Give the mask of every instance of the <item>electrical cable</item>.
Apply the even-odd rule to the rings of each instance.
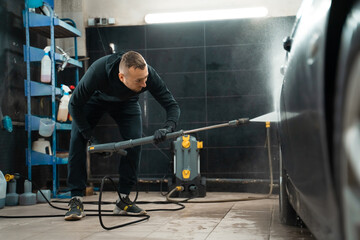
[[[150,216],[149,215],[141,216],[142,218],[138,220],[110,227],[106,227],[103,223],[101,209],[101,204],[103,188],[105,180],[108,179],[112,184],[112,185],[118,194],[119,198],[120,199],[121,199],[119,191],[118,191],[114,182],[110,177],[106,176],[102,179],[101,184],[99,197],[98,206],[98,213],[100,225],[106,230],[110,230],[127,226],[131,224],[133,224],[144,221],[150,218]],[[137,217],[139,217],[138,215]]]
[[[95,201],[83,202],[83,204],[97,204],[99,209],[89,209],[85,212],[99,212],[96,214],[86,214],[86,216],[98,216],[101,227],[107,230],[111,230],[123,227],[144,221],[150,218],[150,215],[140,215],[142,216],[134,215],[126,215],[106,214],[102,212],[112,212],[112,210],[102,210],[100,205],[107,204],[115,204],[112,202],[102,202],[102,196],[104,184],[106,179],[107,179],[111,182],[114,189],[117,193],[121,201],[120,194],[116,187],[116,185],[110,177],[106,176],[102,179],[99,194],[99,200]],[[110,227],[105,226],[102,218],[103,216],[120,217],[137,217],[137,218],[141,217],[141,219],[129,222],[123,224]],[[160,201],[143,201],[137,203],[142,204],[175,204],[181,207],[174,209],[150,209],[145,211],[151,212],[154,211],[176,211],[184,209],[186,207],[180,203],[175,203]],[[0,218],[9,218],[7,219],[16,218],[39,218],[60,217],[64,217],[64,215],[54,214],[48,215],[22,215],[12,216],[0,215]],[[63,203],[67,203],[69,202],[55,200],[50,202],[45,196],[41,190],[33,181],[29,180],[40,193],[49,205],[53,208],[59,210],[67,211],[69,209],[59,207],[52,204],[52,202]],[[18,174],[19,177],[26,179],[23,175]],[[138,190],[137,193],[138,196]]]

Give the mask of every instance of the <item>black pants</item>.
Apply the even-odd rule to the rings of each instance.
[[[123,102],[108,102],[92,97],[86,104],[83,109],[89,123],[92,129],[94,128],[104,113],[108,113],[114,119],[118,126],[120,133],[124,140],[139,138],[141,137],[142,131],[141,109],[137,100],[130,100]],[[73,120],[71,134],[68,167],[68,186],[71,190],[71,196],[82,196],[85,189],[87,180],[86,163],[87,142],[83,137],[74,121]],[[136,181],[136,174],[141,155],[141,147],[140,146],[128,149],[127,150],[127,157],[123,156],[119,165],[119,189],[120,193],[129,194]]]

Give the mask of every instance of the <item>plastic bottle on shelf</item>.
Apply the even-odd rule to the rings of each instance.
[[[70,88],[63,84],[62,83],[61,88],[64,92],[64,94],[62,97],[60,101],[57,118],[57,121],[62,122],[66,122],[68,118],[68,105],[70,98],[69,92],[71,91]]]
[[[71,91],[70,94],[70,99],[72,94],[72,93],[75,88],[75,86],[74,85],[70,85],[70,87],[69,87]],[[72,121],[72,118],[69,112],[68,116],[68,120],[71,121]]]
[[[52,82],[51,81],[51,60],[49,55],[50,53],[50,46],[48,46],[44,48],[45,53],[41,61],[41,79],[40,77],[41,82],[48,83]]]
[[[42,203],[48,202],[46,200],[46,198],[49,202],[51,199],[51,191],[48,189],[42,189],[41,192],[44,194],[45,198],[44,198],[40,192],[40,191],[39,189],[36,194],[37,202]]]
[[[3,174],[1,170],[0,172],[0,209],[4,207],[5,206],[6,196],[7,183]]]
[[[8,194],[6,196],[6,203],[5,201],[6,206],[15,206],[19,204],[19,194],[16,193],[16,181],[17,180],[13,179],[8,182]]]
[[[26,180],[24,182],[24,193],[19,196],[19,204],[22,205],[32,205],[36,204],[36,194],[34,193],[32,193],[32,183],[30,181]]]

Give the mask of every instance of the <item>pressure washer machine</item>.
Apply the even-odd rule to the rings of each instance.
[[[206,178],[201,176],[200,171],[200,151],[203,147],[203,142],[197,140],[194,136],[188,135],[178,137],[175,141],[172,142],[173,158],[174,170],[174,174],[173,178],[168,179],[169,192],[177,186],[183,186],[185,191],[176,191],[173,195],[173,197],[189,198],[198,197],[206,197]]]

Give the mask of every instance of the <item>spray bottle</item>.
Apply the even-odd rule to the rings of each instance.
[[[19,204],[22,205],[32,205],[36,204],[36,194],[34,193],[32,193],[32,184],[29,180],[25,180],[24,183],[24,193],[19,196]]]
[[[51,47],[49,46],[48,46],[44,48],[45,53],[41,61],[41,79],[40,77],[41,82],[48,83],[52,82],[51,81],[51,62],[50,55],[49,57]]]
[[[75,87],[74,85],[70,85],[71,92],[70,93],[70,99],[73,91],[74,91]],[[68,120],[71,121],[72,121],[72,118],[69,112],[68,116]]]
[[[68,106],[70,98],[69,92],[71,92],[71,89],[67,86],[63,84],[61,84],[61,89],[62,89],[64,93],[62,98],[61,98],[58,111],[57,120],[60,122],[66,122],[68,118]]]

